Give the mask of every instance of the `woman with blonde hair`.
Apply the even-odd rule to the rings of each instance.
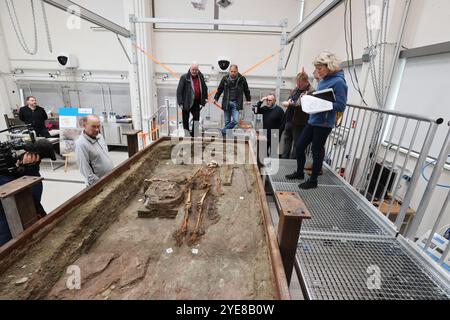
[[[333,53],[326,51],[322,51],[313,62],[318,76],[321,80],[318,85],[317,90],[333,89],[336,100],[333,104],[333,110],[310,115],[308,123],[304,129],[301,136],[297,142],[296,148],[297,154],[297,171],[285,177],[290,180],[304,180],[304,168],[306,160],[305,149],[312,143],[313,164],[312,173],[309,180],[299,185],[300,189],[310,189],[317,188],[318,182],[318,177],[322,169],[324,154],[324,147],[327,139],[335,124],[337,112],[344,112],[346,107],[347,102],[348,86],[347,86],[344,73],[340,67],[340,61]]]

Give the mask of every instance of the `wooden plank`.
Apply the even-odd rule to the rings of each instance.
[[[12,237],[15,238],[21,234],[24,230],[17,205],[15,200],[14,197],[9,197],[7,198],[1,199],[1,201],[5,214]]]
[[[32,194],[32,189],[31,188],[24,190],[14,196],[15,201],[18,209],[24,230],[30,227],[39,220],[37,213],[36,208]]]
[[[13,196],[17,194],[26,189],[30,188],[34,185],[43,181],[43,177],[25,176],[20,178],[19,178],[1,186],[0,187],[0,199],[2,199]]]
[[[226,165],[225,170],[224,177],[225,175],[223,185],[226,186],[231,186],[232,184],[233,174],[234,170],[234,166],[230,165]]]
[[[275,282],[277,295],[277,299],[282,300],[290,300],[291,298],[288,284],[283,264],[276,234],[266,196],[266,194],[260,175],[258,164],[255,155],[252,145],[247,142],[250,154],[250,160],[253,164],[252,167],[257,179],[256,178],[257,187],[255,191],[259,193],[260,204],[262,208],[262,215],[264,227],[266,231],[266,239],[269,249],[269,257],[272,267],[272,272]]]

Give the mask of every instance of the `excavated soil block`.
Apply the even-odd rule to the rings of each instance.
[[[174,236],[185,221],[188,182],[200,168],[207,168],[207,163],[192,165],[187,164],[175,165],[170,158],[174,142],[162,141],[148,150],[124,172],[110,181],[97,193],[74,207],[64,207],[68,210],[59,218],[34,233],[29,239],[5,256],[0,263],[0,299],[274,299],[279,294],[270,253],[262,205],[265,201],[258,188],[254,166],[249,164],[233,166],[234,172],[230,186],[223,186],[223,181],[229,169],[224,166],[215,167],[214,175],[192,181],[192,204],[187,233],[179,247]],[[198,238],[193,244],[188,241],[194,231],[199,213],[199,203],[209,187],[203,206],[203,218]]]

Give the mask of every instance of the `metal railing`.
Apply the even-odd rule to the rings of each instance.
[[[425,215],[425,212],[438,185],[438,181],[442,175],[446,161],[450,156],[450,120],[448,123],[449,127],[445,141],[442,149],[434,167],[432,175],[429,181],[418,208],[416,216],[408,233],[408,238],[413,239]],[[445,186],[448,190],[445,200],[437,217],[430,233],[423,248],[426,253],[431,246],[433,238],[439,228],[446,213],[450,213],[447,209],[450,201],[450,186]],[[445,263],[450,251],[450,242],[447,243],[438,263],[442,265]]]
[[[414,219],[411,218],[410,206],[416,191],[422,170],[426,162],[439,125],[443,123],[443,119],[433,119],[416,115],[353,105],[349,105],[341,119],[341,125],[333,129],[325,146],[325,162],[359,192],[375,205],[389,218],[397,215],[395,222],[395,227],[399,233],[403,225],[407,220],[415,226]]]

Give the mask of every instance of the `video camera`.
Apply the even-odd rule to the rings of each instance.
[[[54,151],[53,146],[47,139],[36,140],[34,133],[30,124],[25,126],[16,126],[0,131],[0,133],[8,132],[23,128],[27,128],[27,133],[30,137],[30,141],[25,141],[24,139],[20,138],[13,139],[5,142],[0,142],[0,174],[14,174],[21,170],[16,164],[18,160],[22,160],[25,153],[30,153],[39,155],[40,159],[47,159],[56,160],[55,152]]]

